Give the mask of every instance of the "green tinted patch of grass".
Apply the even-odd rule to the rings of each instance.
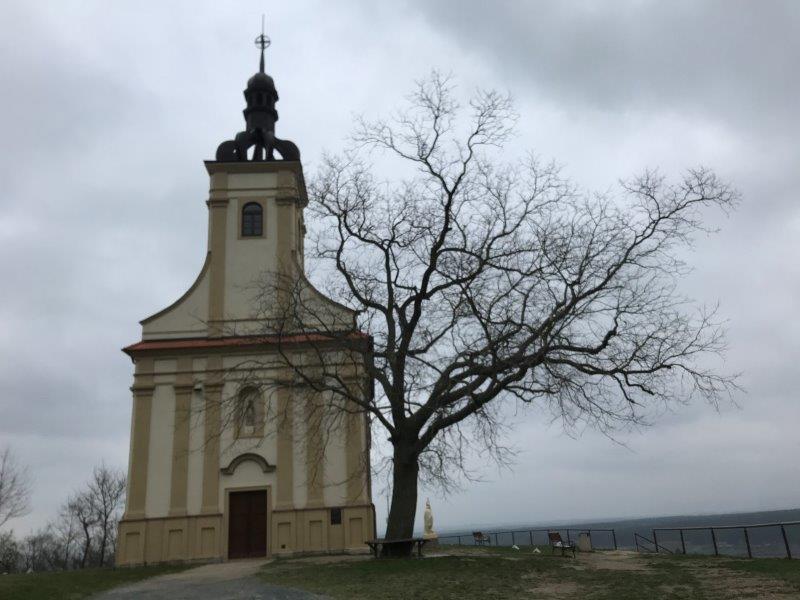
[[[744,573],[770,577],[780,579],[784,581],[800,591],[800,560],[775,558],[775,559],[738,560],[728,562],[725,566],[736,571]]]
[[[323,564],[298,560],[282,560],[266,566],[261,576],[270,583],[326,594],[335,599],[363,600],[375,598],[398,600],[417,597],[434,600],[479,598],[483,599],[577,597],[593,600],[638,600],[645,598],[672,600],[706,600],[693,574],[689,570],[679,569],[626,570],[593,567],[589,561],[495,549],[481,550],[461,556],[430,557],[423,559],[392,559],[353,561]]]
[[[101,568],[70,571],[4,575],[0,575],[0,600],[77,600],[85,598],[95,593],[155,576],[177,571],[187,568],[183,566],[155,566],[153,567],[125,568]]]

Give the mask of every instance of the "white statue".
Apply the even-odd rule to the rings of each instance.
[[[424,514],[424,532],[423,537],[428,540],[433,540],[438,539],[438,535],[434,532],[433,527],[433,517],[430,504],[429,499],[426,499],[426,506]]]

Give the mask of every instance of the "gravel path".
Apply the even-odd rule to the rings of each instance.
[[[242,560],[206,565],[178,573],[159,576],[93,596],[91,600],[131,600],[135,599],[150,600],[323,600],[324,597],[301,591],[268,585],[256,577],[257,570],[266,563],[262,560],[248,561]]]

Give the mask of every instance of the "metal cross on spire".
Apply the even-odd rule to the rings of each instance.
[[[261,52],[260,61],[260,72],[263,73],[265,72],[265,65],[264,52],[266,48],[270,46],[271,42],[270,38],[265,35],[265,15],[262,14],[262,31],[260,35],[255,39],[255,43],[256,47],[260,48]]]

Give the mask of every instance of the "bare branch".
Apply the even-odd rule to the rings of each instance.
[[[12,519],[26,515],[30,510],[31,480],[26,468],[19,463],[9,447],[5,447],[0,453],[0,527]]]
[[[266,334],[287,340],[298,334],[308,335],[303,354],[286,344],[279,347],[280,360],[294,382],[328,398],[334,411],[365,411],[391,440],[393,498],[389,533],[410,533],[418,478],[448,490],[467,472],[467,454],[477,451],[504,466],[514,455],[502,442],[502,432],[516,420],[518,407],[537,407],[569,429],[587,423],[612,436],[617,429],[646,423],[656,408],[699,398],[715,405],[736,389],[736,376],[716,373],[710,362],[725,350],[724,330],[714,311],[699,308],[678,292],[680,278],[689,270],[683,260],[695,234],[709,231],[702,218],[708,208],[733,209],[739,194],[706,168],[692,169],[676,184],[652,170],[620,183],[617,193],[587,194],[563,177],[557,167],[531,157],[519,162],[502,162],[497,152],[513,131],[516,117],[509,96],[480,90],[461,109],[451,79],[436,73],[418,84],[406,108],[387,120],[358,120],[352,148],[342,157],[327,157],[310,187],[316,261],[328,296],[353,310],[358,322],[346,327],[310,296],[305,278],[293,275],[281,280],[271,273],[263,288]],[[378,183],[367,160],[378,151],[397,161],[398,181]],[[265,314],[278,306],[281,314],[268,322]]]

